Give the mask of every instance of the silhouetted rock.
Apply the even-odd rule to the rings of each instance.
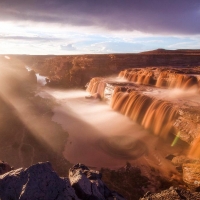
[[[76,200],[80,199],[97,200],[125,200],[122,196],[113,191],[110,191],[106,186],[101,180],[101,174],[97,171],[91,170],[83,164],[79,164],[75,165],[70,169],[69,176],[70,180],[67,178],[60,178],[53,170],[50,163],[46,162],[47,163],[39,163],[32,166],[26,169],[20,168],[21,169],[12,170],[0,176],[0,200],[34,200],[38,199],[43,200]]]
[[[71,186],[68,178],[60,178],[53,170],[50,163],[49,162],[45,163],[39,163],[30,167],[26,169],[21,169],[13,170],[5,174],[0,176],[0,196],[1,200],[6,200],[10,199],[15,200],[34,200],[38,199],[45,200],[53,200],[57,199],[64,200],[64,199],[69,200],[78,200],[74,190]]]
[[[172,187],[167,190],[165,190],[159,193],[152,194],[149,192],[146,193],[143,198],[139,199],[142,200],[174,200],[199,200],[200,198],[200,193],[196,192],[193,193],[190,191],[178,188],[177,188]]]
[[[82,164],[76,164],[76,165],[72,167],[69,171],[69,178],[72,186],[75,190],[77,195],[80,199],[101,200],[107,200],[105,199],[114,200],[123,200],[124,198],[120,195],[115,192],[109,190],[106,186],[101,179],[102,177],[101,173],[98,173],[100,172],[94,170],[90,170],[89,168]]]
[[[0,161],[0,175],[1,175],[8,172],[12,170],[12,169],[9,164],[3,161]]]

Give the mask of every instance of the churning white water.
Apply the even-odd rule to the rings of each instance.
[[[41,86],[42,86],[46,85],[47,81],[46,83],[46,77],[41,75],[38,73],[36,73],[37,81],[37,83]],[[31,67],[26,66],[26,69],[29,71],[33,70],[30,68]]]

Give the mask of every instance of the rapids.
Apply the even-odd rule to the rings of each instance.
[[[46,85],[47,81],[46,83],[46,76],[43,76],[38,73],[36,73],[37,81],[38,85],[42,86]],[[30,67],[26,66],[27,71],[31,71],[32,69]]]

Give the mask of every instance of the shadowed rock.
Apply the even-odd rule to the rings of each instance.
[[[12,170],[12,166],[11,168],[10,165],[3,161],[0,161],[0,175],[10,171]]]
[[[45,200],[65,200],[63,199],[70,200],[79,200],[69,182],[68,178],[60,178],[53,170],[50,163],[48,162],[46,163],[39,163],[30,167],[26,169],[21,169],[13,170],[0,176],[0,196],[1,200],[6,200],[10,199],[15,200],[34,200],[38,199]]]
[[[80,199],[99,200],[107,200],[105,199],[114,200],[124,200],[124,198],[120,195],[108,189],[101,179],[103,177],[102,176],[99,172],[94,170],[90,170],[89,168],[84,165],[79,163],[72,167],[69,171],[69,178],[72,186],[75,190],[77,195]]]

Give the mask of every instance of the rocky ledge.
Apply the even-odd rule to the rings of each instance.
[[[200,193],[198,192],[193,192],[193,193],[187,190],[182,189],[178,188],[171,187],[167,190],[163,190],[162,192],[154,194],[152,194],[149,192],[142,198],[139,200],[165,200],[163,199],[170,200],[199,200],[200,198]]]
[[[20,168],[21,169],[12,170],[10,167],[10,171],[1,175],[0,176],[0,200],[6,200],[10,199],[15,200],[34,200],[38,199],[43,200],[76,200],[80,199],[97,200],[123,200],[123,197],[117,193],[108,189],[101,179],[101,174],[97,171],[91,170],[83,164],[78,164],[73,166],[69,171],[69,178],[61,178],[54,172],[50,163],[46,162],[47,163],[39,163],[32,166],[26,169]]]
[[[101,179],[102,175],[97,171],[89,169],[88,167],[80,163],[73,166],[69,171],[69,177],[67,178],[59,177],[55,171],[54,172],[51,165],[49,162],[36,164],[30,167],[25,169],[21,168],[14,170],[5,162],[1,162],[1,167],[5,171],[1,171],[0,180],[0,199],[3,200],[44,200],[112,200],[124,200],[126,199],[116,192],[109,189],[107,187]],[[141,200],[160,200],[164,199],[173,200],[180,200],[184,199],[189,200],[200,200],[200,192],[192,192],[189,190],[179,188],[171,187],[167,190],[164,190],[159,193],[155,193],[147,192]]]

